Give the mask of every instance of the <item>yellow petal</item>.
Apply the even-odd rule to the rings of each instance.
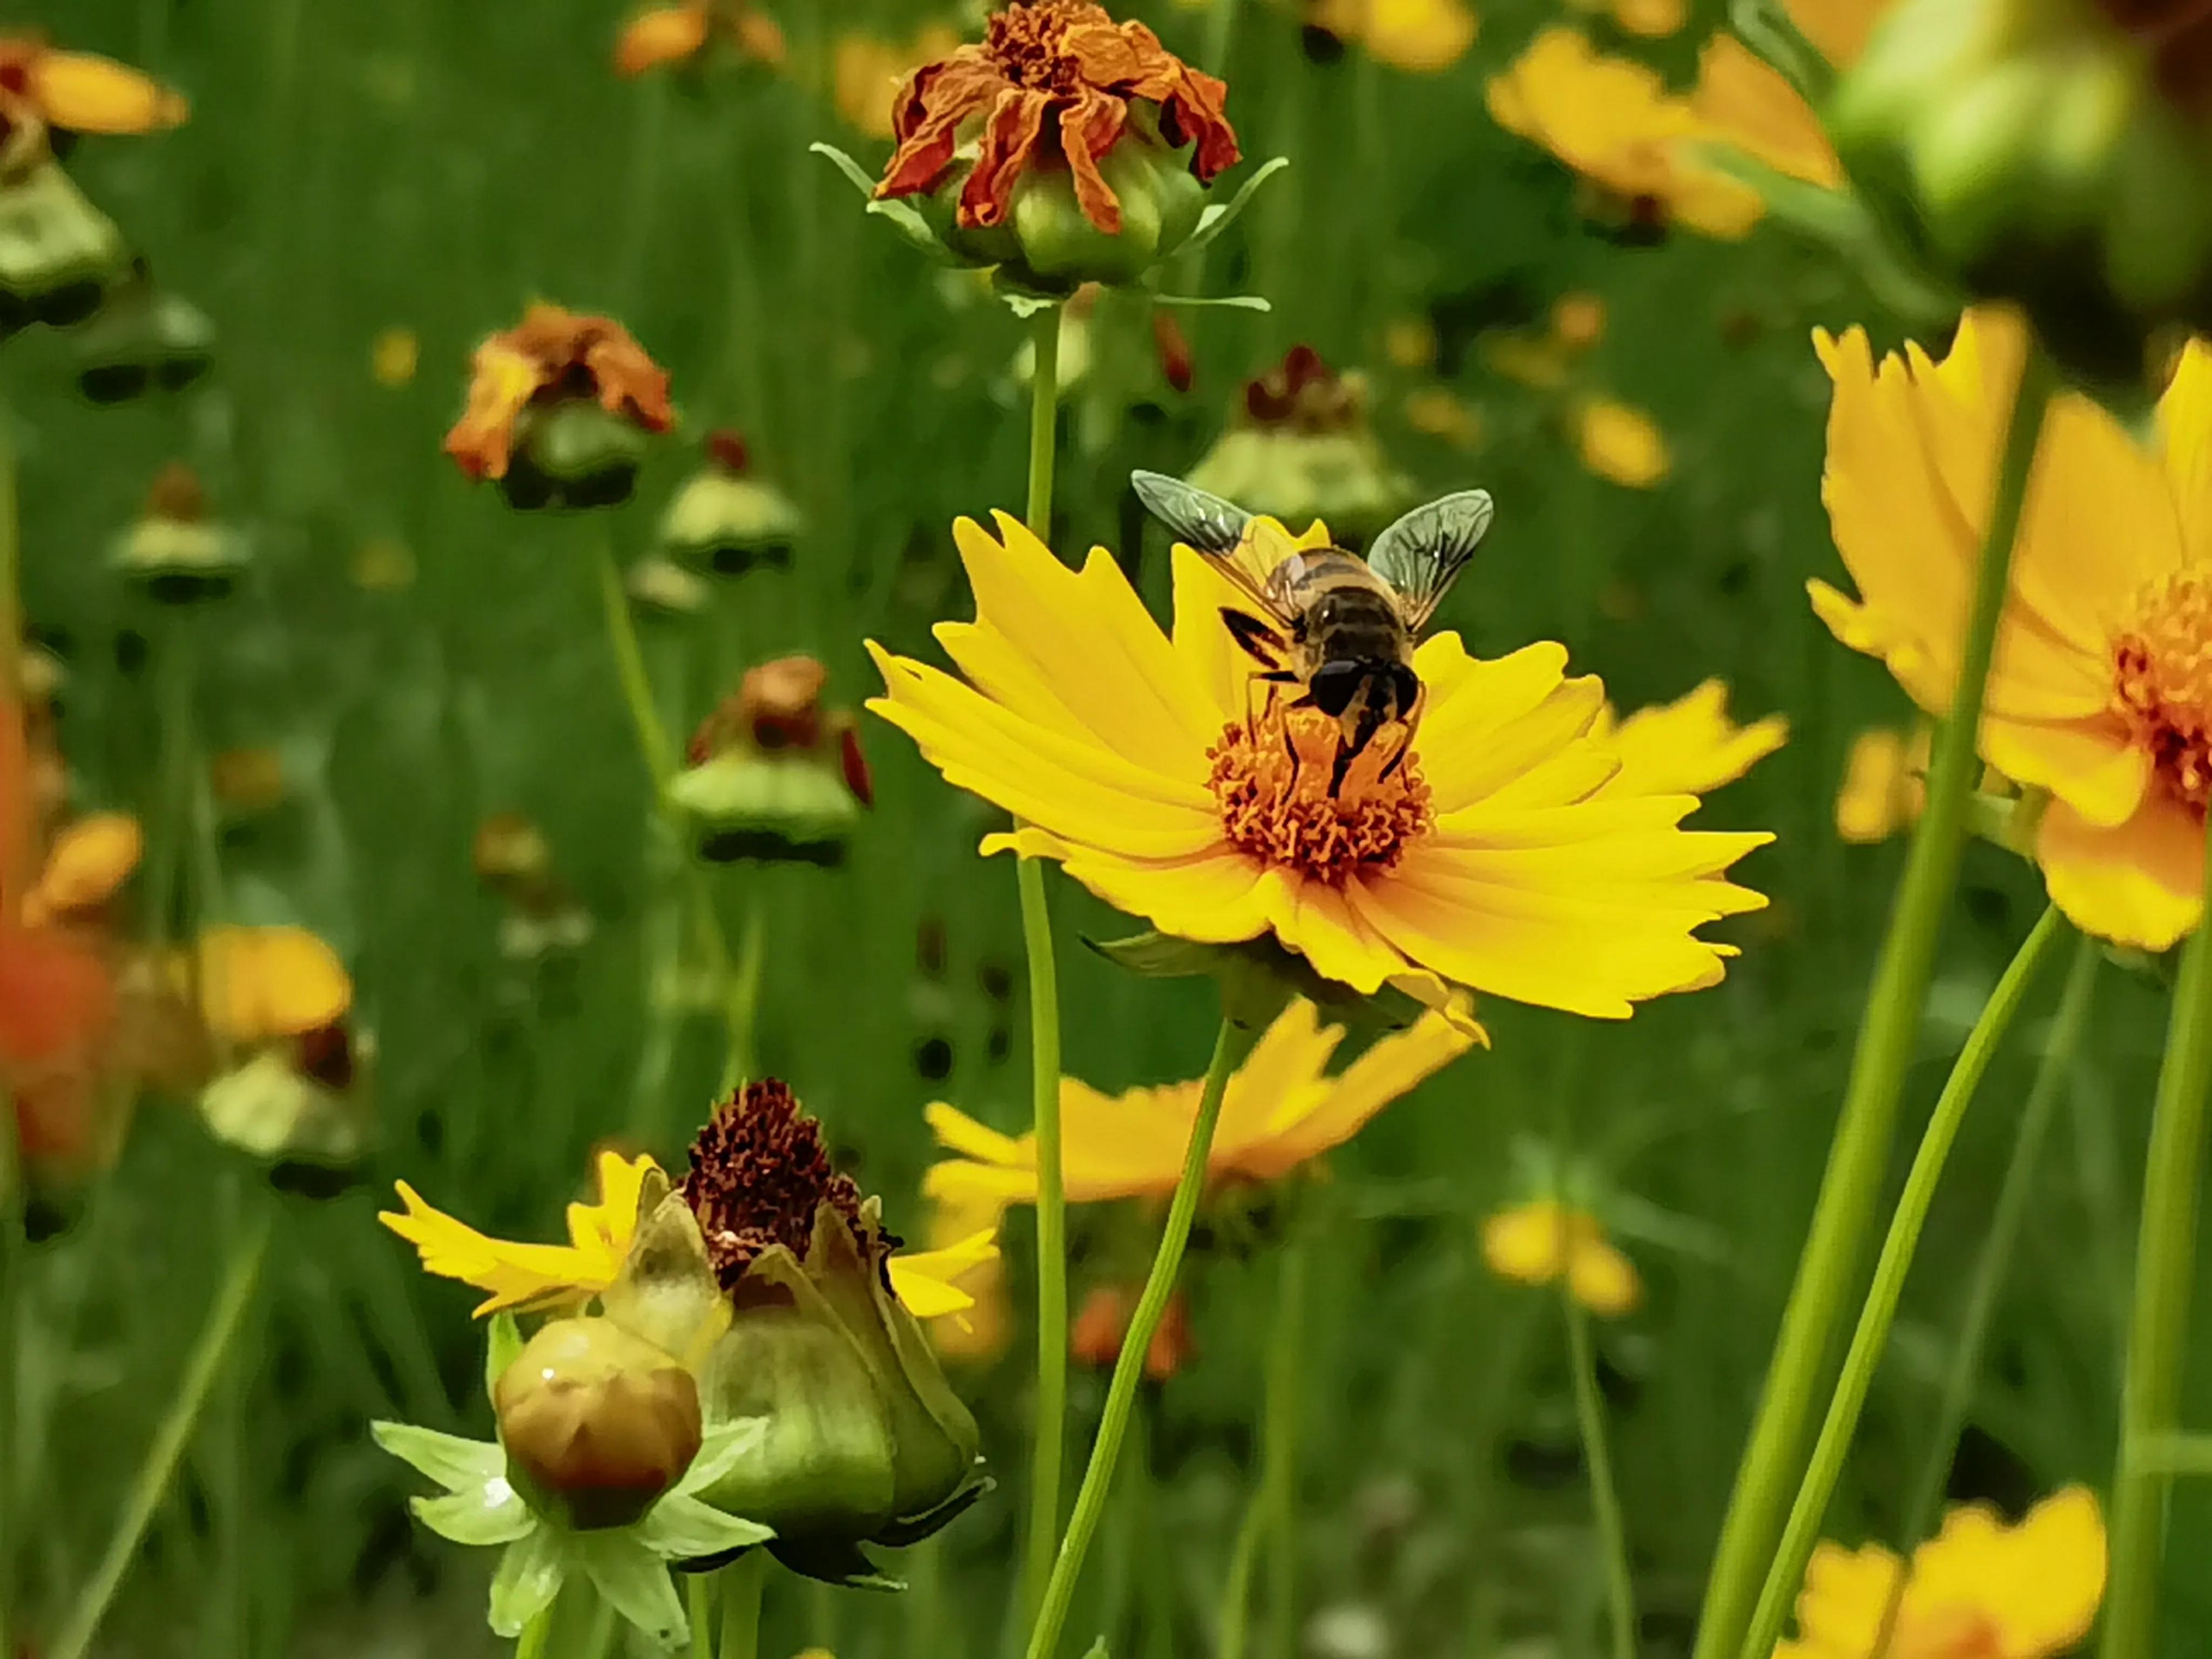
[[[1716,33],[1700,53],[1698,81],[1688,99],[1697,123],[1687,142],[1719,143],[1737,149],[1781,173],[1824,188],[1836,189],[1844,184],[1843,170],[1816,114],[1781,76],[1725,30]],[[1684,156],[1684,166],[1696,167],[1694,158]]]
[[[1775,714],[1741,728],[1728,716],[1726,682],[1711,678],[1672,703],[1648,707],[1633,713],[1611,733],[1610,744],[1620,754],[1620,769],[1604,787],[1613,794],[1706,793],[1736,779],[1784,744],[1789,732],[1786,718]]]
[[[529,1310],[580,1305],[611,1280],[592,1277],[597,1264],[570,1247],[520,1243],[490,1238],[428,1205],[405,1182],[395,1183],[404,1212],[380,1212],[379,1218],[388,1229],[416,1246],[425,1272],[460,1280],[491,1293],[474,1311],[480,1316],[503,1310]]]
[[[1814,1548],[1796,1609],[1804,1653],[1826,1659],[1833,1656],[1863,1656],[1871,1651],[1877,1641],[1901,1564],[1891,1552],[1875,1544],[1853,1552],[1824,1540]]]
[[[567,1206],[566,1219],[572,1244],[592,1266],[591,1277],[611,1282],[618,1273],[637,1227],[641,1190],[648,1176],[659,1172],[659,1165],[647,1154],[629,1160],[613,1150],[604,1150],[595,1161],[599,1196],[593,1203],[573,1202]]]
[[[654,9],[638,15],[624,28],[617,45],[614,61],[617,73],[626,77],[639,76],[656,67],[688,59],[702,49],[708,35],[709,15],[705,3],[693,3]]]
[[[956,1282],[972,1270],[1000,1256],[994,1228],[985,1228],[939,1249],[893,1255],[888,1266],[893,1291],[915,1318],[927,1320],[962,1312],[976,1306],[976,1298]]]
[[[1583,465],[1596,475],[1626,488],[1648,489],[1664,480],[1671,468],[1671,456],[1664,437],[1648,414],[1613,398],[1594,398],[1580,403],[1575,416],[1579,451]]]
[[[2089,823],[2061,799],[2051,801],[2039,823],[2035,851],[2051,899],[2077,927],[2099,937],[2154,952],[2169,949],[2196,927],[2202,909],[2204,828],[2185,808],[2160,793],[2150,797],[2129,823],[2108,829]]]
[[[2038,1503],[2017,1526],[2006,1525],[1987,1509],[1971,1507],[1953,1510],[1938,1535],[1916,1550],[1901,1620],[1951,1610],[1970,1610],[2000,1632],[1996,1650],[2006,1659],[2039,1659],[2071,1650],[2087,1632],[2102,1599],[2106,1571],[2106,1535],[2096,1498],[2087,1488],[2074,1486]]]
[[[66,131],[100,134],[140,134],[178,125],[186,118],[190,107],[183,96],[137,71],[111,59],[90,54],[49,51],[39,52],[30,64],[32,96],[51,125]]]
[[[1568,1282],[1576,1298],[1587,1309],[1601,1317],[1620,1317],[1632,1311],[1641,1299],[1641,1281],[1633,1265],[1625,1255],[1601,1237],[1586,1237],[1576,1242],[1568,1262]]]
[[[1854,844],[1872,844],[1883,841],[1917,817],[1924,792],[1924,756],[1917,768],[1911,761],[1905,735],[1892,728],[1873,728],[1856,733],[1848,757],[1844,775],[1835,804],[1835,820],[1839,838]]]
[[[1258,1147],[1239,1152],[1235,1160],[1241,1171],[1259,1179],[1274,1179],[1299,1164],[1346,1142],[1387,1105],[1409,1092],[1473,1048],[1477,1039],[1444,1014],[1429,1012],[1406,1030],[1381,1038],[1316,1097],[1302,1099],[1286,1095]]]
[[[136,818],[125,814],[101,812],[75,820],[64,827],[51,848],[43,871],[24,901],[24,920],[33,926],[57,914],[94,908],[112,896],[136,868],[143,852],[143,836]]]
[[[1683,27],[1687,17],[1687,0],[1613,0],[1612,14],[1616,23],[1626,32],[1650,39],[1662,39],[1676,33]]]
[[[335,1024],[350,1007],[353,986],[343,965],[329,945],[306,930],[287,927],[219,927],[203,933],[198,942],[198,976],[204,1019],[220,1039],[241,1046],[307,1033]]]
[[[1488,1217],[1483,1224],[1482,1240],[1485,1259],[1492,1272],[1504,1278],[1530,1285],[1544,1285],[1556,1280],[1565,1267],[1569,1249],[1569,1212],[1555,1200],[1543,1199],[1523,1203]]]

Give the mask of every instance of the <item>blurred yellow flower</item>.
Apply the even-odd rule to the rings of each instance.
[[[1483,423],[1477,411],[1444,386],[1420,387],[1407,395],[1404,409],[1406,422],[1414,429],[1469,451],[1480,446],[1483,434]]]
[[[870,137],[887,141],[893,137],[892,112],[899,89],[918,67],[949,57],[960,43],[958,33],[945,24],[929,24],[903,43],[866,33],[848,33],[839,37],[835,48],[833,70],[835,101],[841,114],[850,125]]]
[[[1834,807],[1836,829],[1841,840],[1856,844],[1876,844],[1916,822],[1924,803],[1924,781],[1930,746],[1929,728],[1923,724],[1911,735],[1893,728],[1869,728],[1854,736]]]
[[[1559,344],[1576,351],[1589,351],[1602,340],[1607,321],[1607,306],[1601,296],[1586,292],[1577,292],[1560,296],[1553,304],[1551,313],[1552,336]]]
[[[1728,684],[1719,678],[1710,678],[1674,702],[1642,708],[1619,722],[1608,703],[1595,730],[1620,752],[1621,768],[1601,789],[1614,795],[1704,794],[1735,781],[1786,742],[1790,728],[1785,715],[1771,715],[1740,727],[1728,716]]]
[[[1313,1004],[1294,1000],[1265,1032],[1228,1085],[1208,1167],[1210,1182],[1273,1182],[1351,1138],[1382,1109],[1468,1051],[1475,1040],[1439,1013],[1427,1013],[1404,1032],[1381,1038],[1335,1078],[1324,1070],[1345,1035],[1343,1027],[1322,1024]],[[1067,1199],[1079,1203],[1172,1194],[1203,1091],[1200,1080],[1132,1090],[1110,1098],[1073,1078],[1061,1084],[1064,1182]],[[927,1108],[926,1118],[942,1145],[960,1157],[934,1164],[924,1180],[925,1194],[947,1206],[1034,1203],[1036,1174],[1034,1136],[1004,1136],[941,1102]]]
[[[786,45],[781,28],[770,16],[743,0],[681,0],[680,3],[653,8],[637,14],[624,28],[617,41],[614,59],[617,74],[631,78],[659,66],[687,64],[702,55],[718,36],[728,41],[742,57],[775,68],[785,62]]]
[[[975,623],[939,624],[935,635],[969,681],[870,646],[887,689],[869,708],[909,733],[950,781],[1014,813],[1019,826],[983,847],[1054,858],[1105,901],[1182,939],[1227,944],[1272,934],[1322,975],[1369,995],[1392,982],[1437,1008],[1453,984],[1597,1017],[1626,1017],[1637,1000],[1718,982],[1729,948],[1698,939],[1696,926],[1765,903],[1722,873],[1766,836],[1680,830],[1690,798],[1590,799],[1619,761],[1589,734],[1604,696],[1595,678],[1567,678],[1564,647],[1540,643],[1493,662],[1471,657],[1449,630],[1428,636],[1414,657],[1427,707],[1412,749],[1398,758],[1381,739],[1352,753],[1331,716],[1253,696],[1255,665],[1219,619],[1223,607],[1245,604],[1228,579],[1187,547],[1174,550],[1176,625],[1164,635],[1103,548],[1072,571],[1018,521],[1000,514],[1000,541],[964,519],[955,533],[979,607]],[[1327,540],[1318,523],[1299,539],[1261,518],[1247,555],[1258,566]]]
[[[419,340],[413,330],[398,325],[383,330],[375,337],[371,348],[371,375],[380,386],[396,390],[410,383],[416,376],[419,361]]]
[[[1472,44],[1479,29],[1476,15],[1458,0],[1315,0],[1307,15],[1312,23],[1344,40],[1359,42],[1374,58],[1411,73],[1438,73],[1457,63]]]
[[[0,128],[12,134],[19,126],[41,127],[64,132],[118,135],[147,133],[176,126],[186,118],[190,107],[184,96],[118,62],[100,56],[55,50],[31,34],[0,34]]]
[[[1732,238],[1746,234],[1764,212],[1761,199],[1748,187],[1692,161],[1682,144],[1698,133],[1701,123],[1687,100],[1669,94],[1656,72],[1640,64],[1598,54],[1578,28],[1558,24],[1542,30],[1515,63],[1488,82],[1487,100],[1491,115],[1504,128],[1552,151],[1560,161],[1639,214],[1650,213],[1708,234]]]
[[[1479,347],[1485,366],[1504,377],[1537,391],[1555,391],[1565,386],[1571,372],[1571,352],[1554,337],[1533,337],[1521,331],[1485,334]]]
[[[1693,142],[1732,147],[1785,174],[1825,188],[1841,188],[1844,173],[1818,116],[1786,81],[1727,29],[1717,32],[1700,53],[1698,77],[1688,100],[1698,122]],[[1786,0],[1785,9],[1798,27],[1832,64],[1844,70],[1856,62],[1887,0]]]
[[[1798,1636],[1777,1644],[1774,1659],[1863,1659],[1879,1643],[1893,1595],[1899,1602],[1887,1651],[1899,1659],[2044,1659],[2072,1650],[2088,1632],[2102,1599],[2106,1575],[2106,1540],[2096,1498],[2087,1487],[2069,1486],[2036,1504],[2017,1525],[2007,1524],[1985,1506],[1966,1506],[1951,1510],[1938,1535],[1917,1547],[1900,1595],[1897,1595],[1899,1558],[1878,1544],[1850,1552],[1825,1540],[1814,1549],[1797,1606]]]
[[[933,1320],[927,1328],[932,1346],[942,1358],[973,1364],[986,1364],[998,1358],[1010,1346],[1017,1324],[1009,1297],[1003,1256],[995,1248],[981,1252],[972,1246],[975,1239],[995,1240],[1005,1207],[994,1198],[980,1202],[933,1202],[927,1235],[933,1254],[945,1258],[943,1282],[972,1298],[972,1305]]]
[[[641,1192],[659,1167],[649,1155],[630,1159],[604,1150],[595,1160],[599,1196],[592,1204],[570,1203],[566,1212],[571,1243],[562,1247],[492,1239],[430,1206],[405,1182],[396,1182],[404,1212],[380,1212],[379,1218],[392,1231],[416,1246],[426,1273],[456,1279],[490,1293],[474,1311],[480,1316],[503,1310],[530,1311],[580,1307],[616,1281],[638,1224]],[[893,1293],[920,1319],[962,1313],[974,1300],[950,1281],[997,1254],[988,1232],[959,1240],[944,1249],[890,1257],[887,1266]]]
[[[1578,400],[1571,412],[1578,453],[1583,465],[1595,475],[1627,488],[1648,489],[1664,480],[1671,469],[1671,457],[1665,438],[1650,416],[1634,407],[1607,397],[1595,396]]]
[[[336,1024],[351,1006],[353,984],[331,946],[313,934],[298,927],[222,926],[205,930],[198,939],[196,972],[204,1020],[217,1040],[242,1047],[306,1035]]]
[[[2194,343],[2159,403],[2154,434],[2139,441],[2089,397],[2063,392],[2050,407],[2027,493],[1979,738],[1982,757],[2014,783],[2051,794],[2036,825],[2033,847],[2053,902],[2083,930],[2146,950],[2164,950],[2196,926],[2202,908],[2204,816],[2212,792],[2212,350]],[[1837,545],[1862,597],[1853,599],[1821,581],[1809,584],[1814,607],[1842,643],[1881,659],[1923,709],[1939,716],[1949,704],[1998,451],[2026,348],[2016,315],[1972,312],[1940,364],[1916,347],[1876,364],[1863,331],[1814,340],[1833,383],[1824,494]]]
[[[1395,367],[1409,369],[1425,369],[1434,365],[1439,346],[1434,325],[1425,316],[1410,315],[1391,319],[1383,330],[1383,353]]]
[[[113,896],[137,867],[143,854],[143,838],[137,821],[129,815],[110,812],[92,814],[70,821],[56,834],[41,869],[24,896],[21,919],[26,927],[40,927],[58,917],[93,909]]]
[[[1571,1293],[1589,1310],[1603,1317],[1620,1317],[1633,1310],[1641,1299],[1641,1281],[1633,1263],[1608,1240],[1595,1217],[1547,1198],[1527,1201],[1492,1215],[1483,1224],[1482,1240],[1486,1261],[1499,1277],[1533,1285],[1553,1285],[1565,1274]]]
[[[1687,21],[1688,0],[1613,0],[1609,9],[1615,22],[1626,32],[1650,39],[1662,39],[1678,33]]]

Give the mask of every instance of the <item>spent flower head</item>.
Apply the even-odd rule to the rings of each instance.
[[[835,864],[873,797],[872,782],[852,713],[821,704],[828,672],[815,658],[794,654],[748,670],[739,689],[702,721],[686,750],[689,764],[671,786],[671,798],[693,819],[702,856],[718,861],[748,860]]]

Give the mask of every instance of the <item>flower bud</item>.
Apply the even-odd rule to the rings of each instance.
[[[798,510],[779,489],[752,475],[748,451],[740,435],[720,430],[708,438],[705,463],[672,498],[660,526],[660,545],[668,557],[691,572],[739,577],[757,567],[786,568],[790,564],[793,544],[803,526]]]
[[[219,600],[231,594],[251,556],[244,536],[210,518],[205,494],[196,475],[182,463],[171,463],[155,480],[141,517],[117,544],[110,557],[112,568],[137,582],[158,603],[182,605]]]
[[[83,322],[98,310],[106,285],[124,267],[125,248],[118,229],[85,198],[58,164],[43,155],[21,173],[0,169],[0,327],[11,331],[35,321],[62,328]]]
[[[211,365],[216,338],[215,325],[206,314],[179,295],[155,288],[142,264],[129,281],[110,294],[98,315],[76,338],[78,390],[92,403],[108,404],[134,400],[154,390],[179,391],[198,380]]]
[[[2182,17],[2176,0],[1905,0],[1884,15],[1862,58],[1838,84],[1829,113],[1830,130],[1856,185],[1929,264],[1975,296],[2022,303],[2059,360],[2090,382],[2136,388],[2150,337],[2163,325],[2212,326],[2212,118],[2200,21]],[[2171,27],[2148,15],[2131,32],[2131,15],[2175,12]]]
[[[494,1383],[493,1398],[511,1481],[534,1508],[575,1530],[623,1526],[637,1520],[684,1474],[699,1449],[702,1434],[700,1395],[691,1374],[669,1353],[605,1318],[565,1318],[549,1322],[536,1334]]]
[[[1323,520],[1339,537],[1354,544],[1378,532],[1413,502],[1413,486],[1385,457],[1368,423],[1366,382],[1361,374],[1332,370],[1311,347],[1294,347],[1278,368],[1245,385],[1227,429],[1188,476],[1194,485],[1294,526]]]
[[[630,422],[592,403],[566,399],[525,410],[516,420],[513,463],[498,482],[507,505],[523,512],[549,508],[586,509],[617,506],[630,499],[647,448],[646,434]]]
[[[368,1047],[340,1022],[289,1041],[270,1044],[207,1084],[200,1091],[197,1104],[203,1121],[215,1138],[266,1163],[336,1175],[340,1186],[366,1147],[373,1117],[363,1079],[361,1050]],[[326,1179],[309,1183],[327,1193],[331,1183]]]
[[[702,723],[689,747],[690,765],[670,787],[672,799],[695,820],[701,856],[720,862],[745,859],[836,864],[873,793],[851,714],[819,708],[826,672],[812,658],[792,655],[750,669],[740,689]]]
[[[624,576],[625,592],[641,617],[668,623],[684,623],[702,613],[708,603],[710,592],[704,580],[672,560],[655,555],[641,558],[631,564]]]
[[[893,129],[899,146],[875,192],[879,198],[916,198],[923,222],[957,261],[1000,268],[1015,288],[1063,296],[1086,281],[1127,284],[1177,250],[1198,228],[1209,182],[1239,158],[1235,136],[1223,112],[1224,83],[1182,64],[1142,23],[1118,23],[1090,0],[1018,0],[991,17],[986,40],[915,71],[893,106]]]

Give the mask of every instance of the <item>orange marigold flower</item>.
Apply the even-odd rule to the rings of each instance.
[[[466,408],[446,437],[444,448],[473,479],[501,479],[508,471],[518,418],[532,404],[585,398],[649,432],[665,432],[674,422],[668,377],[623,325],[607,318],[572,313],[556,305],[533,303],[518,326],[485,339],[474,353]]]
[[[960,193],[956,222],[964,228],[987,228],[1005,222],[1019,177],[1036,165],[1066,165],[1084,216],[1102,233],[1121,233],[1121,204],[1098,164],[1123,137],[1137,100],[1157,106],[1163,137],[1174,148],[1194,144],[1189,168],[1206,183],[1240,159],[1236,137],[1224,111],[1225,83],[1183,64],[1143,23],[1115,23],[1103,8],[1086,0],[1018,0],[989,20],[984,43],[964,46],[908,77],[893,109],[893,131],[899,145],[876,192],[882,198],[929,191],[945,179],[974,118],[981,118],[980,155]]]

